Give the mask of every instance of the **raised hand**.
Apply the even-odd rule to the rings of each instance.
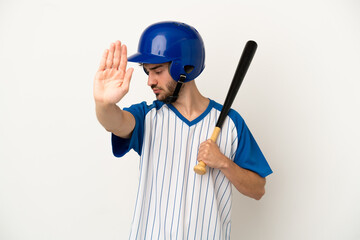
[[[96,102],[103,104],[116,104],[125,96],[129,89],[129,85],[132,75],[134,69],[132,68],[126,69],[127,65],[127,50],[126,45],[121,45],[121,41],[116,41],[115,43],[111,43],[110,48],[105,50],[102,57],[98,71],[96,73],[94,80],[94,98]]]

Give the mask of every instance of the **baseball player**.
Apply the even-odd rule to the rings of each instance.
[[[111,133],[113,154],[117,157],[122,157],[132,149],[140,155],[139,171],[140,171],[139,183],[130,235],[130,239],[229,239],[231,227],[232,185],[244,195],[259,200],[265,193],[265,177],[273,172],[240,114],[231,108],[224,123],[216,143],[209,139],[223,105],[202,95],[199,91],[194,80],[204,70],[205,52],[203,40],[195,28],[181,22],[160,22],[151,25],[143,32],[138,45],[138,52],[128,58],[126,46],[119,41],[112,43],[104,53],[94,80],[94,94],[97,118],[104,128]],[[117,105],[128,92],[133,68],[127,68],[127,61],[140,63],[148,78],[147,83],[157,98],[151,103],[141,102],[122,109]],[[192,170],[198,161],[202,161],[209,167],[205,175],[198,175]]]

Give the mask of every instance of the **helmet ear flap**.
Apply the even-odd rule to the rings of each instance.
[[[184,75],[188,78],[191,73],[194,69],[195,67],[191,65],[187,65],[183,66],[182,65],[180,61],[172,61],[170,64],[169,68],[169,72],[171,76],[175,81],[179,81],[180,77],[180,75]],[[190,80],[185,81],[186,82]]]
[[[180,75],[183,74],[181,70],[181,66],[180,62],[175,60],[171,62],[169,68],[169,72],[171,76],[176,82],[180,79]]]
[[[189,74],[194,70],[194,66],[190,65],[186,65],[185,67],[184,65],[184,71],[188,74]]]

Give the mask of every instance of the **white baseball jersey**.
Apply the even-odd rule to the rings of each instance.
[[[232,185],[220,170],[210,168],[205,175],[198,175],[192,169],[197,163],[197,156],[200,143],[210,138],[221,110],[222,106],[211,99],[209,105],[203,114],[191,122],[186,119],[171,105],[156,101],[149,105],[144,102],[124,109],[133,114],[136,120],[135,128],[130,139],[122,139],[112,134],[113,154],[119,158],[133,148],[140,156],[140,178],[131,230],[129,239],[229,239],[231,227]],[[236,111],[231,110],[225,120],[217,142],[221,152],[240,166],[255,172],[264,177],[273,172],[272,171],[242,118]]]

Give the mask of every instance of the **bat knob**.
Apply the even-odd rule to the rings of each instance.
[[[206,172],[206,166],[204,162],[200,161],[194,168],[194,170],[197,174],[202,175],[204,175]]]

